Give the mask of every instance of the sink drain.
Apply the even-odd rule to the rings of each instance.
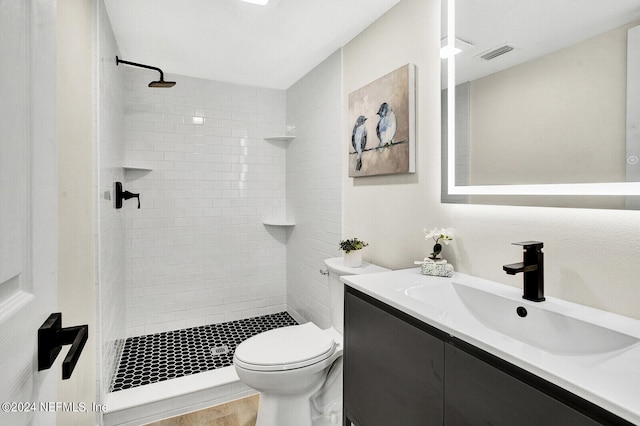
[[[527,316],[528,312],[527,313],[527,309],[521,306],[517,308],[516,311],[518,315],[518,316],[523,317],[523,318]]]

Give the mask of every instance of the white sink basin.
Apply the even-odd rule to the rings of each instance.
[[[530,303],[525,305],[523,301],[513,300],[454,282],[453,287],[465,306],[481,323],[490,328],[511,337],[553,353],[572,355],[592,354],[616,351],[637,343],[638,339],[601,326],[544,309],[544,301],[537,306]],[[526,309],[526,317],[520,317],[516,311],[520,307]]]
[[[556,312],[545,308],[545,302],[538,303],[525,301],[518,295],[501,295],[454,281],[450,288],[443,290],[443,286],[417,286],[406,289],[404,293],[411,298],[451,313],[468,314],[487,328],[545,351],[561,355],[592,355],[616,351],[637,344],[639,339],[587,321],[573,317],[568,313]],[[520,307],[520,316],[517,312]]]

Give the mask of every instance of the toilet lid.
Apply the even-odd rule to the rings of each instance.
[[[241,343],[235,350],[234,363],[240,367],[252,370],[271,371],[279,371],[300,368],[322,361],[332,355],[335,350],[335,343],[331,336],[323,331],[311,322],[301,325],[291,326],[274,329],[254,336]]]

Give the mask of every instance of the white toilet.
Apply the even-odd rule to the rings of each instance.
[[[261,392],[256,426],[314,426],[340,424],[342,420],[342,346],[344,291],[339,276],[381,272],[389,270],[363,261],[362,267],[354,268],[344,266],[341,258],[325,259],[328,272],[331,307],[331,328],[323,330],[310,322],[304,324],[271,330],[252,337],[241,343],[235,350],[234,365],[239,378],[247,385]]]

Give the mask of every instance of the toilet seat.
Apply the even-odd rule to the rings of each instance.
[[[236,349],[234,359],[236,366],[250,370],[261,371],[280,371],[298,369],[320,362],[330,357],[335,351],[337,346],[333,338],[311,322],[301,325],[291,326],[274,329],[249,338],[240,344]]]

